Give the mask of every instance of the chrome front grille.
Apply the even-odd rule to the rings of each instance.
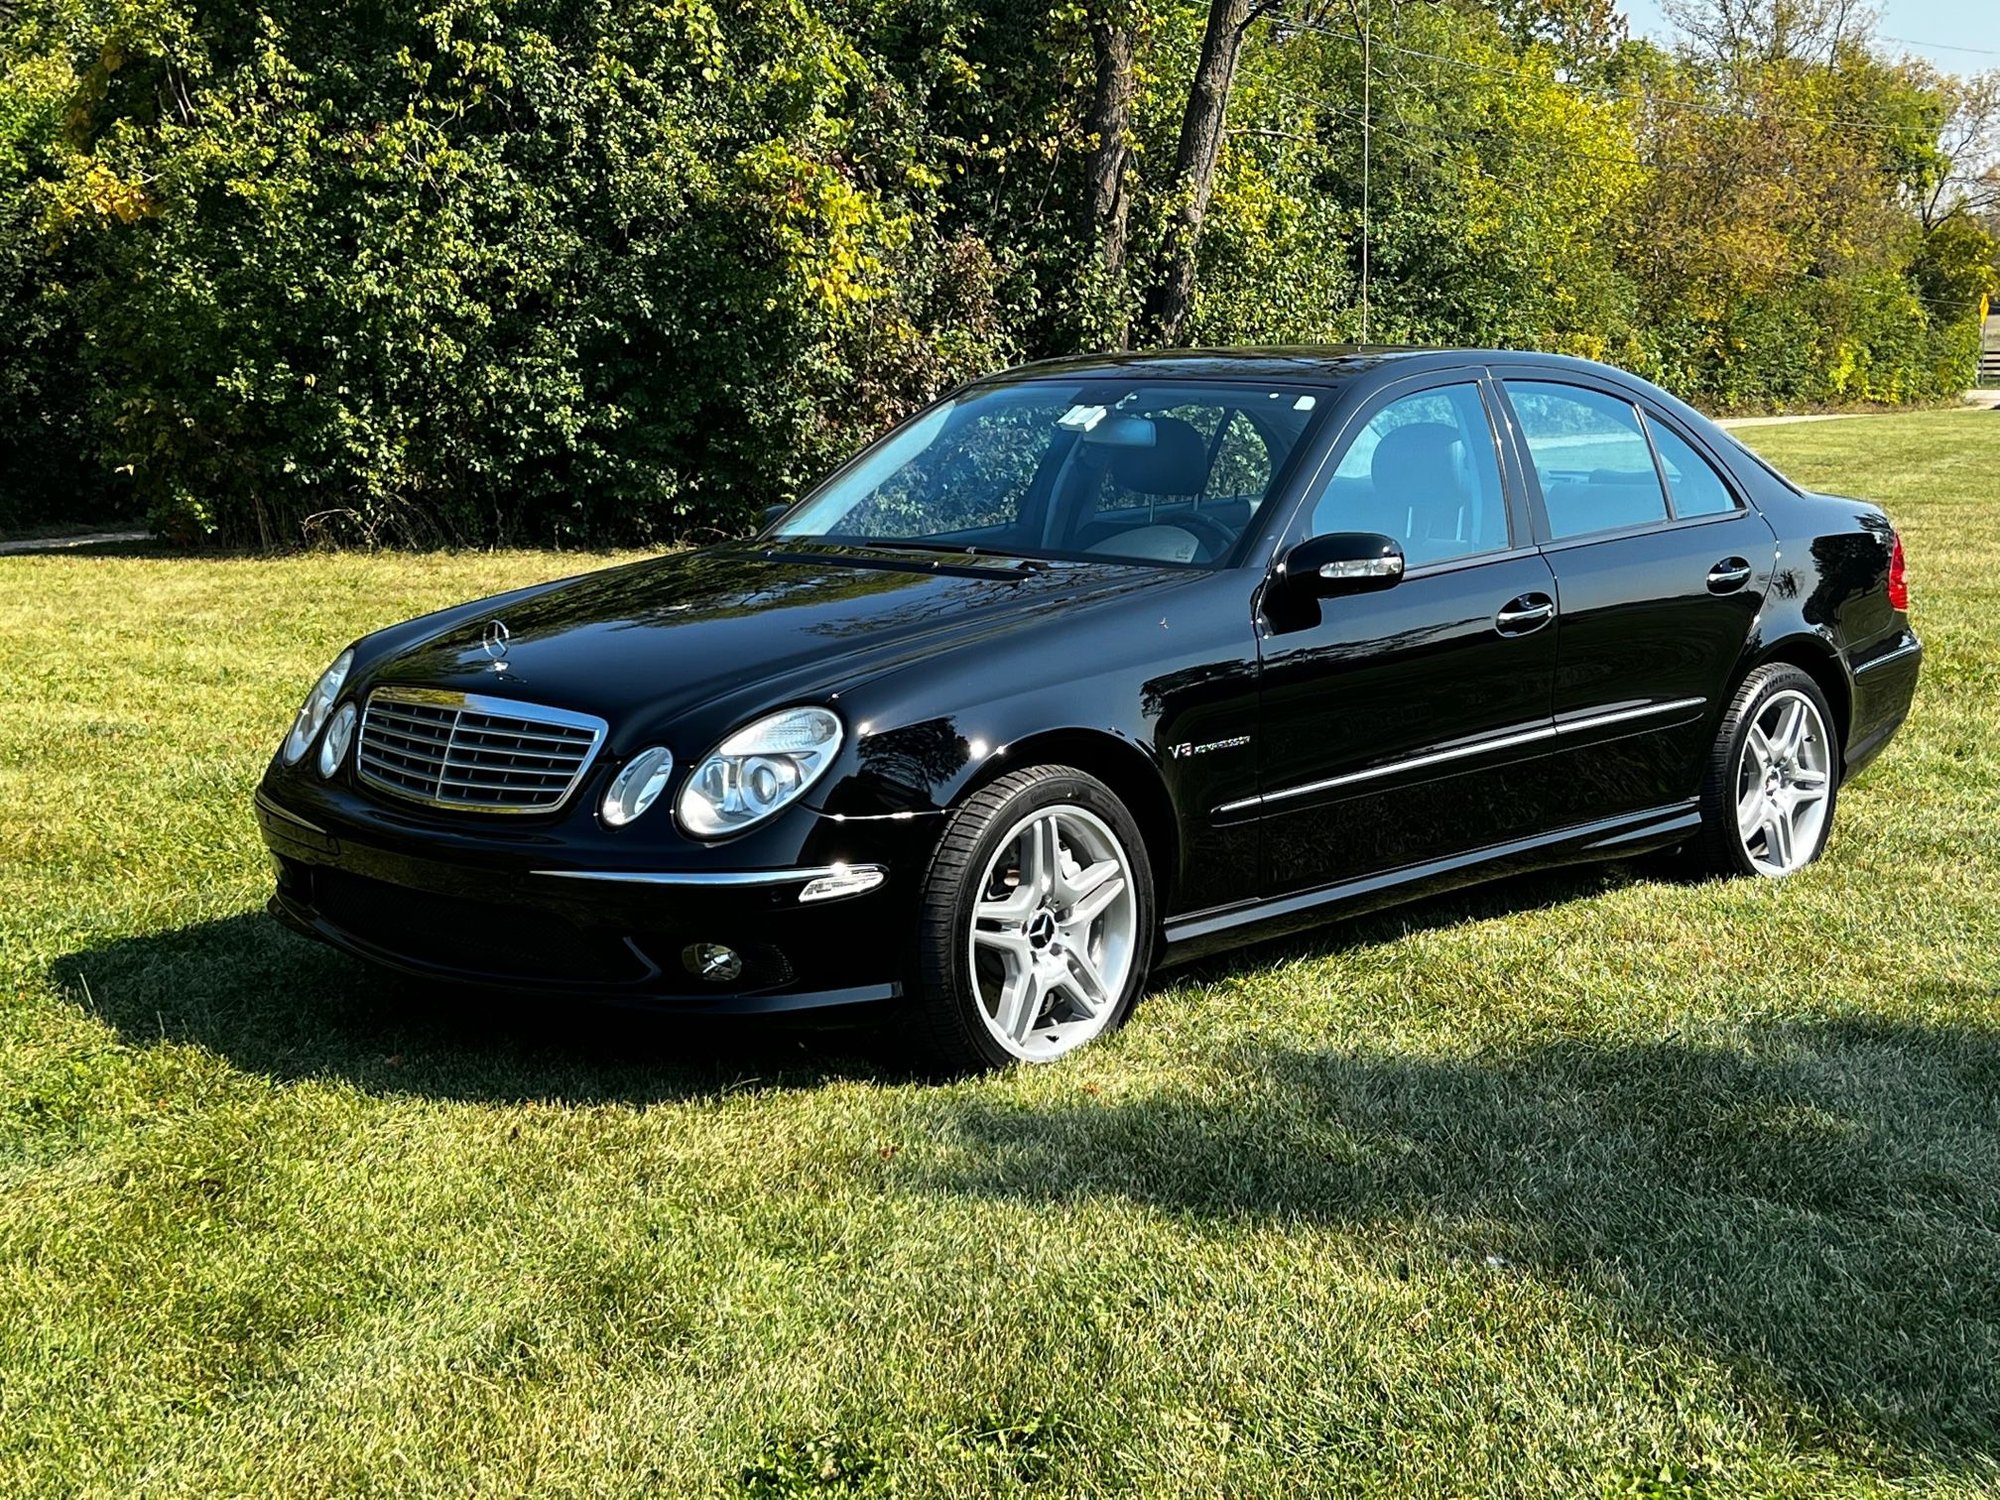
[[[588,715],[500,698],[423,689],[383,688],[369,695],[362,719],[356,768],[362,781],[393,795],[438,807],[505,813],[549,812],[562,807],[581,780],[606,733],[605,721]]]

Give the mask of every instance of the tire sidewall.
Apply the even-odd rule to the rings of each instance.
[[[1032,813],[1065,804],[1088,810],[1104,822],[1122,848],[1132,875],[1137,914],[1133,961],[1104,1026],[1089,1041],[1046,1061],[1059,1061],[1122,1026],[1145,985],[1154,949],[1156,924],[1153,873],[1146,845],[1131,812],[1107,786],[1085,773],[1065,767],[1039,767],[1005,777],[967,800],[948,822],[946,836],[976,819],[976,829],[969,856],[952,871],[943,871],[935,858],[926,878],[915,973],[919,1006],[947,1010],[954,1039],[960,1035],[982,1064],[995,1069],[1034,1061],[1007,1048],[988,1030],[970,969],[968,940],[983,875],[1009,835]],[[957,882],[946,903],[934,885],[942,878]],[[945,1018],[932,1014],[933,1027]]]

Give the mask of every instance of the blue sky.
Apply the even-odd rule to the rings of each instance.
[[[1881,18],[1879,30],[1887,38],[1903,39],[1884,42],[1889,48],[1921,54],[1942,68],[1957,72],[1983,71],[2000,67],[2000,6],[1993,0],[1873,0]],[[1661,15],[1659,0],[1621,0],[1635,34],[1663,37],[1669,34]]]

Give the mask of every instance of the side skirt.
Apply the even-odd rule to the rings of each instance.
[[[1156,968],[1165,968],[1227,949],[1300,931],[1320,924],[1510,874],[1557,865],[1630,856],[1670,847],[1683,841],[1701,826],[1697,800],[1685,802],[1569,827],[1299,893],[1197,911],[1167,920]]]

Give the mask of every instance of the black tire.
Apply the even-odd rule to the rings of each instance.
[[[1100,781],[1072,767],[1045,765],[1014,771],[978,789],[951,813],[928,866],[920,894],[917,928],[907,970],[906,1025],[899,1040],[925,1071],[954,1075],[1004,1068],[1027,1059],[1005,1047],[989,1028],[974,981],[967,949],[981,880],[1011,834],[1034,812],[1068,806],[1096,815],[1122,847],[1136,905],[1136,933],[1127,974],[1103,1024],[1091,1037],[1109,1034],[1125,1021],[1145,983],[1154,941],[1155,899],[1151,869],[1141,831],[1122,801]]]
[[[1807,672],[1786,663],[1771,663],[1751,671],[1736,691],[1718,729],[1705,767],[1700,799],[1702,832],[1687,851],[1701,874],[1774,878],[1774,872],[1759,866],[1739,829],[1737,795],[1745,744],[1751,729],[1773,700],[1785,694],[1799,694],[1814,706],[1827,740],[1826,814],[1810,847],[1793,868],[1801,868],[1821,857],[1833,826],[1840,783],[1841,750],[1835,718],[1819,686]]]

